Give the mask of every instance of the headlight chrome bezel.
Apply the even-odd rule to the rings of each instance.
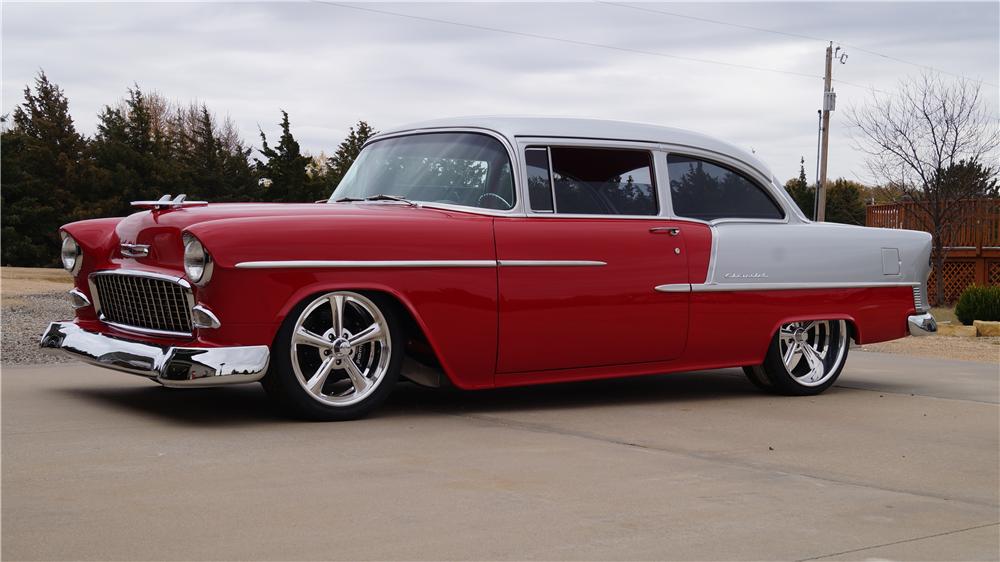
[[[78,242],[68,233],[64,231],[60,231],[60,235],[62,239],[60,251],[60,260],[62,267],[76,277],[82,266],[83,258],[83,252]]]
[[[184,233],[182,239],[184,247],[183,256],[183,266],[185,274],[190,282],[198,286],[203,286],[209,282],[211,278],[213,269],[213,261],[210,254],[199,239],[190,233]]]

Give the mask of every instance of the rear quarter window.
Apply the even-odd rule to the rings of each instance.
[[[785,215],[783,210],[761,186],[741,173],[726,166],[695,157],[671,154],[667,156],[670,181],[670,191],[674,213],[678,216],[708,221],[726,218],[765,219],[783,219]]]

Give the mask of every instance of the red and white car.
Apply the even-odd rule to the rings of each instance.
[[[127,217],[81,221],[63,226],[62,262],[75,276],[76,320],[52,323],[42,337],[41,347],[61,350],[90,363],[148,377],[166,386],[204,386],[261,381],[269,394],[291,414],[312,419],[350,419],[366,414],[386,397],[401,376],[423,385],[477,389],[742,366],[750,380],[763,389],[790,395],[816,395],[832,385],[844,366],[850,344],[885,341],[937,330],[924,298],[932,239],[926,233],[809,222],[762,162],[746,152],[700,134],[656,126],[589,120],[533,118],[468,118],[424,123],[382,133],[371,139],[327,203],[315,204],[209,204],[168,198],[136,204],[147,209]]]

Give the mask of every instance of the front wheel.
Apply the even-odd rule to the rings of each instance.
[[[744,367],[746,375],[754,385],[763,390],[780,394],[800,396],[820,394],[835,383],[845,364],[849,348],[847,323],[843,320],[817,320],[783,324],[772,340],[763,364]]]
[[[310,420],[331,421],[355,419],[364,416],[380,404],[390,393],[399,376],[404,340],[393,302],[384,296],[346,291],[334,291],[304,301],[294,308],[285,320],[274,342],[271,367],[262,382],[267,393],[290,415]]]

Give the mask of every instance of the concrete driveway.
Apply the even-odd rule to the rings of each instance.
[[[142,379],[81,365],[4,368],[2,376],[2,554],[4,559],[880,559],[997,559],[1000,546],[998,365],[853,352],[839,386],[816,398],[786,398],[761,395],[734,370],[474,393],[434,391],[403,384],[377,416],[360,422],[321,424],[290,422],[273,415],[259,386],[179,391],[160,388]]]

